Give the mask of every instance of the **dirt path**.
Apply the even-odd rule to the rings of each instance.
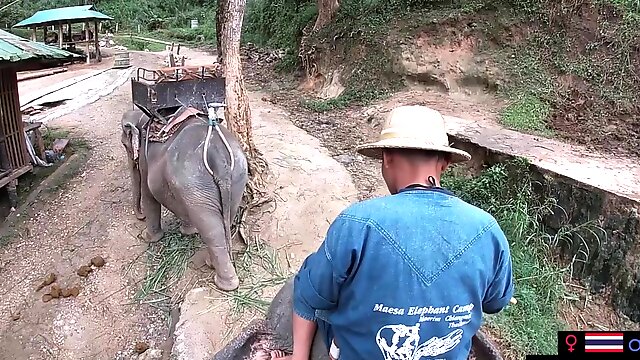
[[[144,257],[146,246],[136,238],[143,226],[131,216],[129,204],[130,193],[123,155],[119,143],[119,117],[129,106],[130,95],[127,86],[121,86],[116,92],[101,100],[56,120],[53,125],[71,129],[90,140],[93,150],[80,176],[72,180],[63,191],[36,204],[22,228],[23,233],[8,246],[0,250],[1,268],[0,286],[6,289],[0,309],[0,347],[4,350],[2,356],[8,359],[69,359],[128,358],[132,354],[133,342],[144,340],[152,344],[159,342],[166,334],[163,314],[150,307],[129,305],[136,290],[136,285],[145,274]],[[43,290],[36,292],[36,287],[49,272],[56,273],[60,287],[80,286],[80,294],[77,298],[55,299],[47,303],[42,302]],[[75,272],[97,254],[106,259],[106,265],[96,270],[86,278],[79,277]],[[19,319],[13,321],[10,314],[19,314]]]
[[[144,225],[133,217],[129,204],[130,192],[119,128],[120,115],[130,106],[130,86],[125,82],[112,93],[77,110],[78,103],[65,111],[53,109],[59,113],[70,112],[56,119],[45,114],[50,126],[67,128],[89,140],[92,150],[87,163],[60,193],[44,193],[18,228],[20,233],[6,246],[0,249],[0,287],[5,289],[0,306],[0,359],[134,359],[134,342],[144,341],[154,349],[159,348],[168,335],[167,314],[149,305],[134,305],[134,297],[147,272],[146,259],[147,245],[137,238]],[[273,212],[257,219],[262,240],[274,244],[289,262],[286,271],[295,271],[306,254],[317,248],[333,216],[355,199],[355,189],[345,169],[329,157],[318,141],[290,123],[285,112],[261,101],[262,94],[251,94],[257,144],[271,163],[273,176],[270,180],[277,200]],[[231,318],[228,299],[219,299],[217,310],[199,318],[215,320],[203,340],[214,346],[204,350],[194,345],[181,358],[195,359],[221,346],[232,332],[224,326]],[[63,288],[79,286],[79,296],[42,301],[48,286],[38,292],[36,288],[49,272],[57,275],[56,284]],[[106,258],[106,265],[93,271],[84,279],[76,271],[97,255]],[[34,80],[26,82],[26,92],[69,78],[69,72],[41,79],[39,87]],[[183,320],[179,327],[192,346],[206,324],[195,323],[196,327],[185,328]],[[140,54],[132,60],[135,65],[157,63],[160,58],[153,54]],[[194,61],[212,59],[206,54],[192,53]],[[251,319],[234,317],[237,332],[240,324]],[[273,290],[264,294],[267,298],[274,295]]]

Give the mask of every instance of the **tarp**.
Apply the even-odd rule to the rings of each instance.
[[[39,11],[30,17],[21,21],[12,27],[31,27],[52,25],[62,23],[73,23],[98,20],[112,20],[113,18],[95,10],[94,5],[85,5],[43,10]]]
[[[50,46],[40,43],[31,41],[5,31],[0,30],[0,62],[10,62],[14,63],[27,60],[44,59],[70,59],[76,57],[81,57],[81,55],[76,54]]]

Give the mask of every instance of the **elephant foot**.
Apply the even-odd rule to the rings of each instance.
[[[136,210],[135,215],[138,220],[145,220],[146,218],[146,216],[141,212],[137,212]]]
[[[219,277],[217,273],[214,277],[214,282],[217,287],[224,291],[231,291],[237,289],[239,286],[239,278],[235,275],[229,279],[224,279],[220,277]]]
[[[192,264],[195,269],[199,269],[205,266],[205,265],[209,267],[209,268],[213,268],[213,267],[211,263],[209,255],[206,249],[204,248],[198,251],[192,256],[191,261]]]
[[[146,242],[151,243],[157,242],[162,239],[163,235],[164,235],[164,231],[160,230],[154,233],[150,233],[147,228],[142,232],[142,237]]]
[[[180,226],[180,233],[184,235],[193,235],[198,233],[197,229],[195,227],[183,224],[183,225]]]

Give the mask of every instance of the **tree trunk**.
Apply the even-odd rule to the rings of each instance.
[[[334,16],[339,8],[339,0],[317,0],[318,14],[316,21],[314,25],[313,32],[322,28],[333,20]]]
[[[243,18],[246,0],[223,0],[226,2],[221,42],[226,86],[226,116],[228,128],[237,135],[249,162],[249,174],[254,183],[262,183],[256,180],[265,169],[262,155],[255,146],[252,138],[251,115],[248,97],[244,83],[240,53],[240,43]]]
[[[227,0],[217,0],[216,21],[216,36],[217,56],[217,60],[219,63],[223,63],[222,43],[222,39],[224,35],[224,26],[227,21],[228,14],[226,10],[227,4],[226,5]]]

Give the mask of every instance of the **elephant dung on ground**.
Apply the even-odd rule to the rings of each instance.
[[[246,157],[236,137],[223,126],[219,127],[226,140],[226,144],[215,129],[211,132],[206,157],[209,169],[205,164],[203,155],[208,131],[208,120],[204,114],[193,115],[176,125],[177,130],[163,142],[148,141],[148,135],[144,125],[150,120],[140,109],[126,111],[122,118],[122,143],[126,149],[133,192],[133,208],[137,218],[147,222],[142,237],[148,242],[160,241],[164,233],[161,225],[161,206],[166,207],[183,222],[180,229],[183,234],[199,233],[208,250],[208,264],[216,270],[215,284],[223,290],[232,290],[238,287],[239,281],[230,256],[231,236],[231,223],[240,205],[245,187],[248,181],[248,166]],[[233,169],[231,169],[231,159],[233,155]]]
[[[214,355],[213,360],[270,360],[270,351],[279,350],[291,355],[292,343],[292,313],[293,277],[291,277],[280,290],[273,300],[269,308],[266,319],[253,321],[241,331],[239,335],[220,351]],[[481,330],[473,338],[473,343],[469,360],[503,360],[499,351]],[[310,360],[329,360],[328,351],[319,333],[317,333],[313,342]]]

